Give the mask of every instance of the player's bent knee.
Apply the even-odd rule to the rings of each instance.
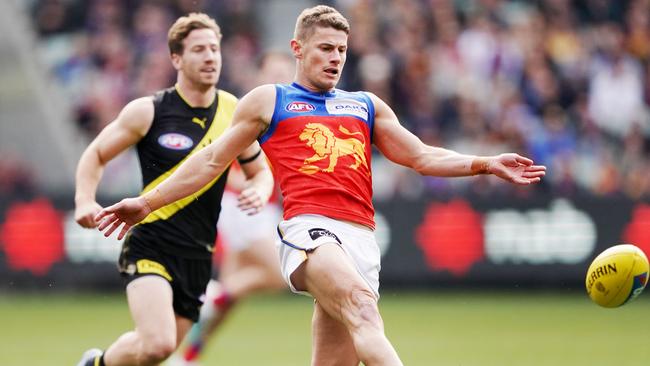
[[[156,337],[156,338],[145,341],[141,350],[140,360],[143,365],[156,365],[167,359],[176,349],[176,341],[171,337]]]
[[[361,288],[354,288],[348,294],[348,298],[346,302],[348,310],[346,312],[344,305],[344,310],[342,310],[348,314],[343,314],[347,319],[350,325],[354,327],[362,327],[369,326],[381,329],[382,324],[377,305],[377,300],[374,294],[369,289]]]
[[[163,348],[149,348],[147,349],[143,349],[140,359],[141,361],[141,365],[158,365],[169,357],[170,357],[174,350],[175,349]]]

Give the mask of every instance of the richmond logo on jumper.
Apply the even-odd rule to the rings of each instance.
[[[304,112],[309,112],[315,110],[315,106],[309,103],[305,102],[297,101],[295,101],[290,103],[285,107],[286,111],[299,113]]]
[[[195,144],[190,137],[181,134],[175,133],[167,133],[162,135],[158,139],[158,143],[162,146],[174,150],[183,150],[191,148]]]
[[[338,115],[345,114],[349,115],[353,115],[368,121],[368,108],[366,103],[353,99],[344,99],[332,99],[326,100],[326,108],[328,113]]]

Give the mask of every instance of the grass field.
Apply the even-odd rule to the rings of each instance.
[[[636,301],[618,309],[602,309],[589,302],[586,295],[576,294],[513,292],[509,293],[491,292],[395,293],[387,290],[382,294],[381,309],[386,325],[386,330],[406,365],[481,366],[603,365],[630,366],[650,365],[650,295],[644,294]],[[118,334],[132,326],[123,295],[26,295],[0,295],[0,366],[51,366],[74,365],[84,349],[97,346],[104,349]],[[203,360],[203,365],[251,365],[278,366],[309,365],[311,300],[305,297],[293,295],[254,297],[241,305],[210,345]]]

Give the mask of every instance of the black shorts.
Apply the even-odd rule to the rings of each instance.
[[[202,296],[211,277],[211,266],[212,262],[210,258],[202,259],[189,259],[161,252],[128,237],[124,242],[119,259],[118,268],[127,285],[132,281],[143,276],[154,275],[164,278],[170,283],[173,293],[173,307],[176,314],[198,322],[200,308],[202,304]]]

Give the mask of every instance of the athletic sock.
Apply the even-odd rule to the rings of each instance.
[[[186,361],[192,361],[196,360],[199,356],[201,352],[203,344],[203,342],[199,341],[189,345],[188,346],[182,358]]]
[[[234,303],[234,299],[232,297],[229,292],[224,290],[215,298],[213,302],[215,306],[220,310],[218,311],[226,311]]]

